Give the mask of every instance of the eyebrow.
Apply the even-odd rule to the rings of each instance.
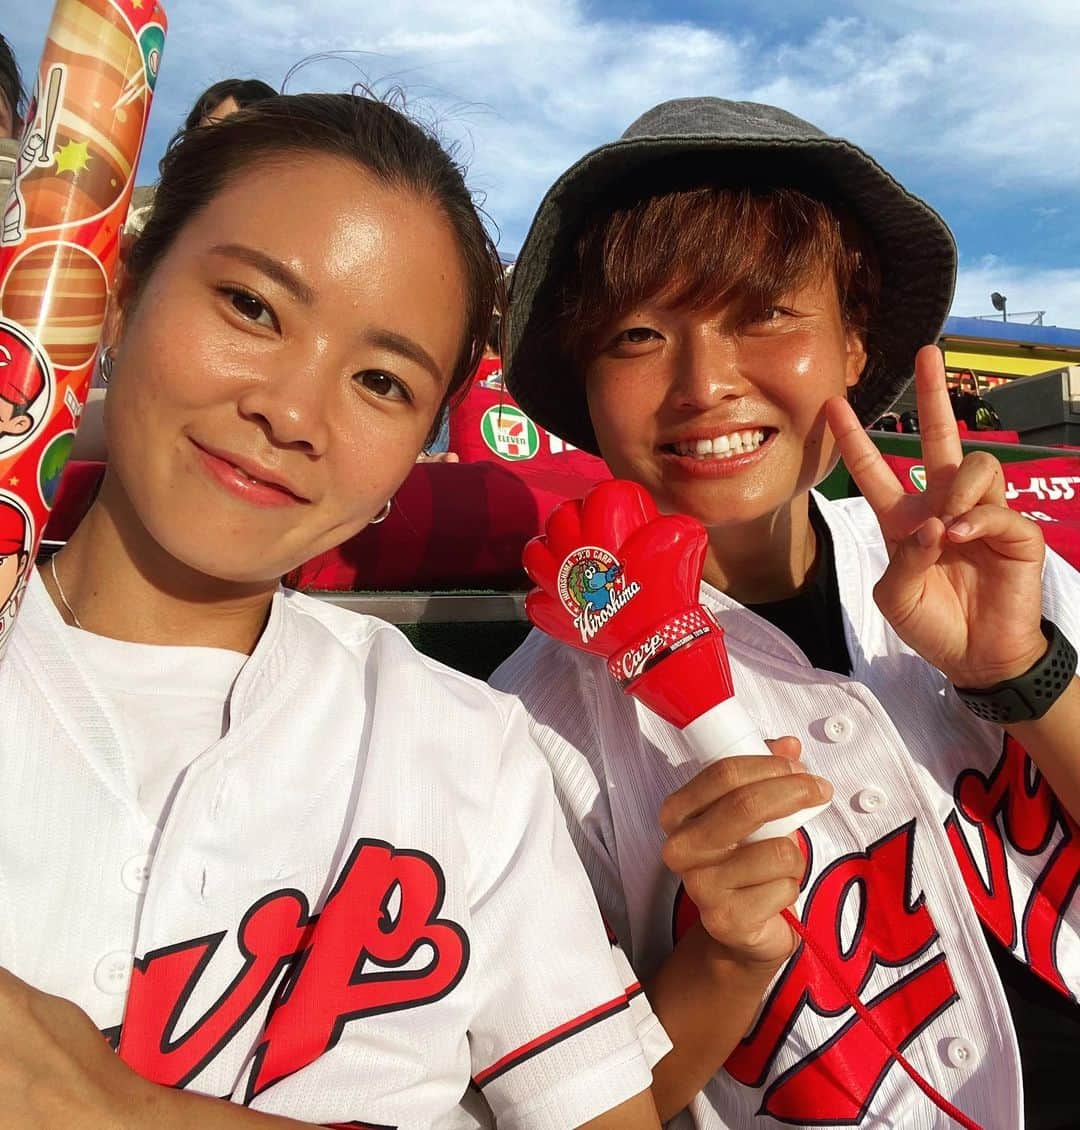
[[[221,244],[211,248],[212,253],[227,256],[249,264],[280,285],[298,301],[307,306],[314,305],[316,292],[283,263],[262,251],[239,244]]]
[[[427,351],[411,338],[387,329],[374,329],[364,334],[365,340],[372,346],[389,350],[422,367],[437,381],[443,380],[443,373],[439,366]]]
[[[212,253],[228,256],[247,263],[281,285],[304,305],[314,305],[315,292],[284,264],[264,252],[239,244],[222,244],[213,246]],[[437,381],[441,381],[443,375],[439,366],[427,351],[411,338],[388,329],[374,329],[364,335],[365,340],[372,346],[389,350],[422,367]]]

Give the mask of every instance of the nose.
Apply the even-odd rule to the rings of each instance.
[[[315,353],[303,358],[294,351],[287,351],[276,359],[271,369],[261,373],[244,388],[238,398],[238,410],[243,417],[257,423],[276,446],[298,450],[310,455],[324,455],[329,441],[333,391],[338,374],[330,372],[326,359]]]
[[[741,366],[738,342],[734,336],[712,323],[703,322],[681,342],[676,362],[675,379],[672,386],[672,397],[676,406],[684,410],[699,411],[715,407],[725,400],[739,398],[747,394],[750,384]]]

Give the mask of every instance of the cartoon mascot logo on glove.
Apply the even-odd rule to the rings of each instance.
[[[621,563],[610,553],[597,546],[584,546],[569,554],[560,567],[557,583],[560,599],[586,642],[641,590],[637,582],[627,583]]]

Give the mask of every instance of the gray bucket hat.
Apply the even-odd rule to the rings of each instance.
[[[573,360],[563,354],[552,331],[560,286],[572,265],[575,245],[587,219],[636,178],[662,178],[693,162],[724,184],[763,183],[799,188],[820,199],[844,204],[873,238],[880,264],[881,282],[879,309],[870,330],[871,355],[858,387],[856,408],[863,424],[870,424],[889,409],[911,379],[917,350],[937,338],[949,308],[955,280],[956,248],[947,225],[927,204],[908,192],[865,152],[846,140],[831,137],[796,116],[768,105],[704,97],[667,101],[646,112],[616,141],[593,150],[562,175],[544,197],[514,267],[510,296],[508,341],[504,366],[508,389],[527,414],[555,434],[585,450],[598,453],[581,377]]]

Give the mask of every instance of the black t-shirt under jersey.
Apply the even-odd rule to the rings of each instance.
[[[1078,1130],[1080,1126],[1080,1088],[1071,1076],[1080,1047],[1080,1005],[1065,998],[1014,957],[994,936],[983,930],[1010,1008],[1020,1051],[1024,1083],[1026,1130]],[[811,519],[818,541],[818,553],[809,579],[794,596],[775,602],[746,606],[792,638],[815,667],[850,676],[852,666],[844,635],[842,607],[840,603],[831,535],[816,507],[811,502]]]
[[[817,538],[817,554],[810,573],[803,587],[793,596],[778,601],[746,606],[783,632],[799,646],[814,667],[850,676],[852,666],[844,635],[842,607],[840,602],[831,535],[816,506],[811,501],[810,516]]]

